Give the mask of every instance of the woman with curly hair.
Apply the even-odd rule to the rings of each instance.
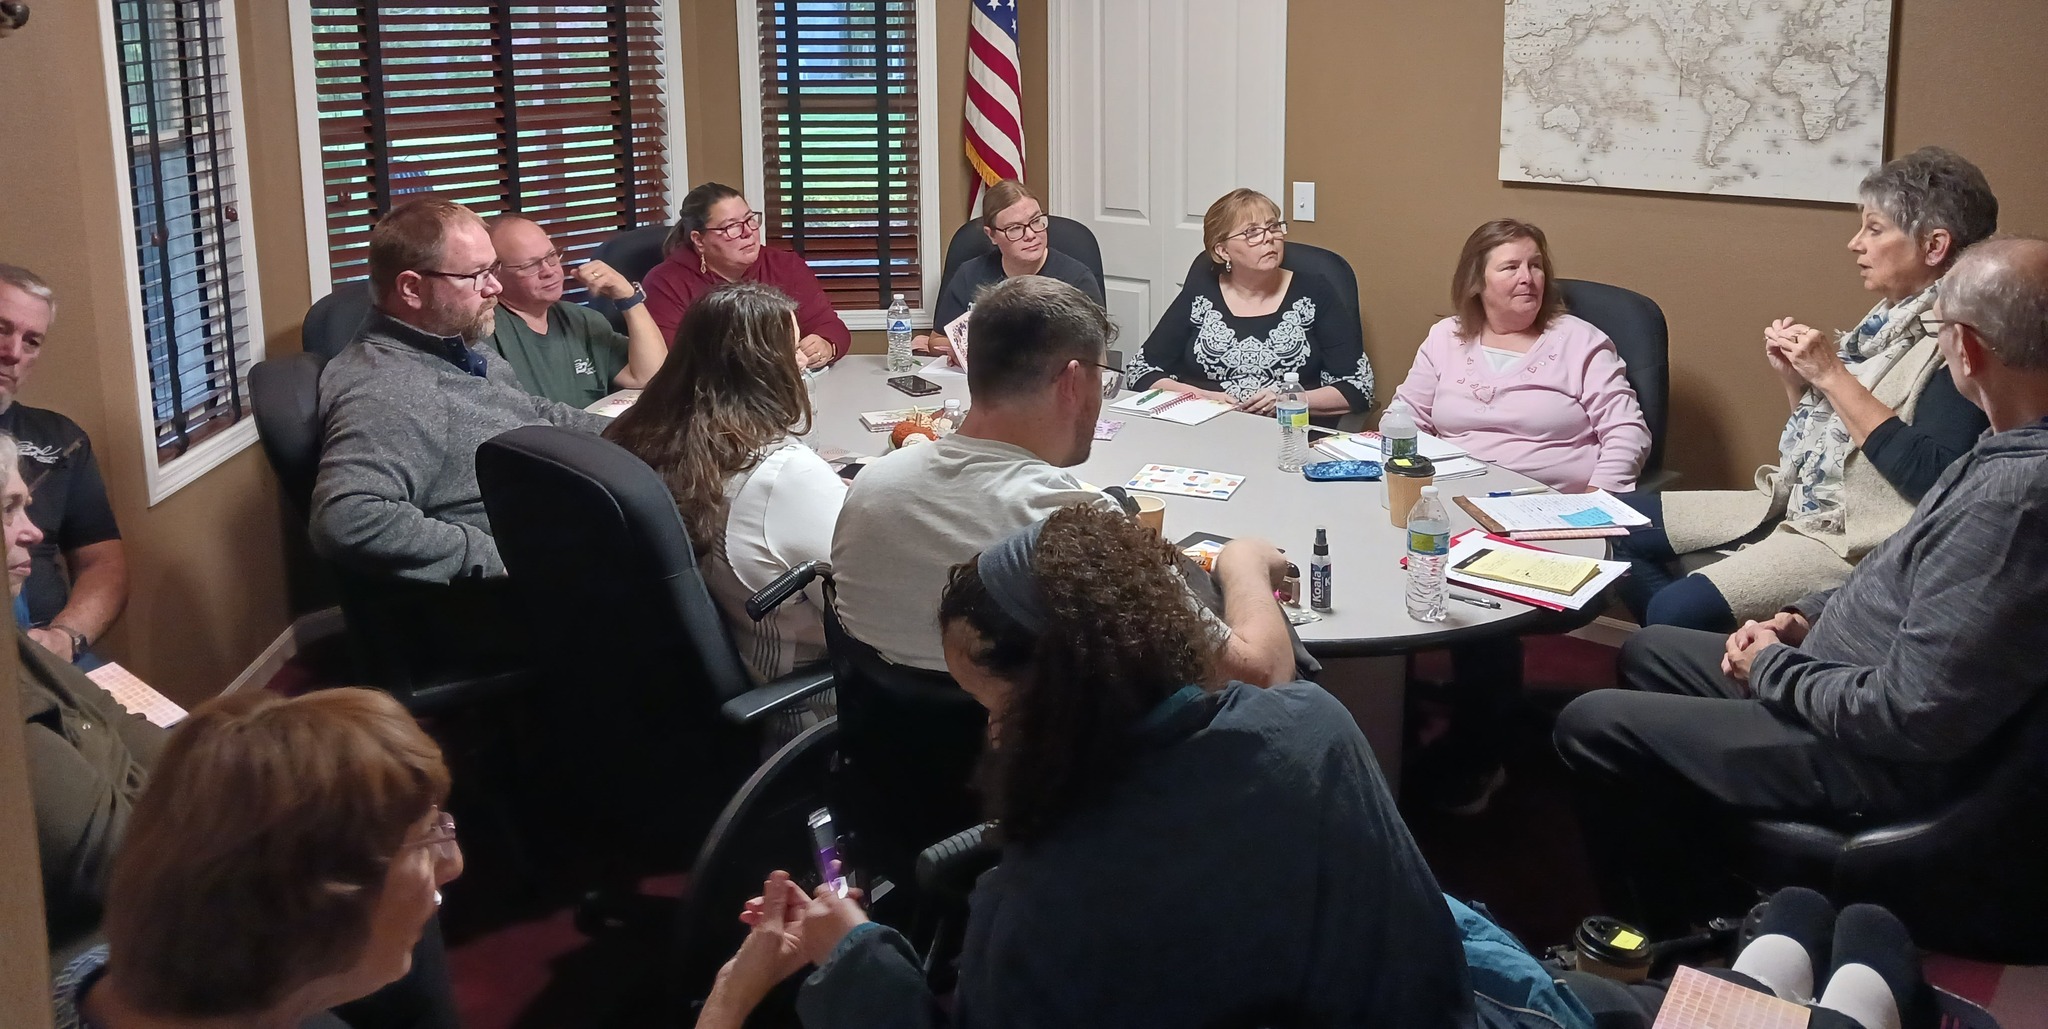
[[[1423,1027],[1471,1024],[1473,1012],[1456,923],[1395,809],[1366,740],[1342,704],[1308,681],[1265,689],[1217,679],[1202,624],[1177,577],[1173,547],[1119,513],[1079,506],[1063,509],[955,568],[938,607],[948,669],[992,713],[987,795],[1004,845],[1000,865],[981,879],[973,895],[951,1020],[961,1025],[1070,1027],[1358,1025]],[[700,1027],[723,1024],[807,962],[819,964],[797,999],[806,1027],[941,1024],[908,943],[829,890],[808,898],[779,872],[745,917],[756,930],[723,975]]]

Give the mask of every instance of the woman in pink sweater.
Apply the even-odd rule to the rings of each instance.
[[[1476,458],[1516,471],[1563,492],[1632,491],[1652,440],[1614,344],[1593,325],[1564,312],[1562,293],[1550,276],[1550,257],[1544,235],[1534,224],[1501,218],[1478,227],[1465,242],[1451,286],[1458,314],[1433,325],[1396,397],[1413,411],[1419,428],[1460,447]]]

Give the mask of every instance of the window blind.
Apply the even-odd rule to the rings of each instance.
[[[765,206],[767,241],[803,254],[837,308],[848,309],[886,308],[893,293],[903,293],[913,307],[922,306],[921,285],[917,32],[915,0],[758,0],[758,22],[766,196],[756,200]]]
[[[330,265],[335,282],[367,277],[367,236],[379,217],[411,195],[433,191],[486,215],[517,211],[545,226],[572,263],[586,260],[599,243],[622,229],[665,222],[668,190],[664,36],[660,0],[605,0],[564,4],[492,3],[427,6],[399,0],[311,0]]]
[[[113,6],[142,308],[158,461],[171,459],[247,415],[244,379],[251,355],[246,309],[227,65],[230,55],[218,0],[115,0]]]

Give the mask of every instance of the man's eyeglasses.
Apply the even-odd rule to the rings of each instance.
[[[554,249],[548,253],[532,260],[517,265],[505,266],[502,271],[518,274],[525,274],[536,270],[542,267],[558,268],[563,264],[564,254],[558,249]]]
[[[1243,237],[1247,244],[1255,246],[1263,244],[1270,238],[1284,238],[1288,232],[1288,223],[1282,220],[1267,224],[1255,224],[1224,238]]]
[[[1010,241],[1018,241],[1030,234],[1044,233],[1049,225],[1049,217],[1042,212],[1026,222],[1007,226],[1000,226],[995,229]]]
[[[1095,362],[1080,362],[1099,369],[1102,397],[1106,400],[1113,400],[1122,389],[1125,381],[1125,373],[1119,369]]]
[[[721,226],[707,226],[704,232],[716,234],[728,240],[737,240],[750,235],[760,228],[763,217],[756,211],[739,219]]]
[[[457,273],[427,269],[411,269],[418,274],[446,279],[453,281],[467,281],[474,292],[481,293],[484,289],[484,281],[487,277],[494,282],[499,281],[503,268],[502,262],[495,262],[487,268],[469,273]]]

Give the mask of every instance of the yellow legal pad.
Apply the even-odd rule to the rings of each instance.
[[[1466,575],[1563,595],[1571,595],[1600,573],[1599,565],[1591,560],[1513,547],[1496,547],[1460,565],[1458,571]]]

